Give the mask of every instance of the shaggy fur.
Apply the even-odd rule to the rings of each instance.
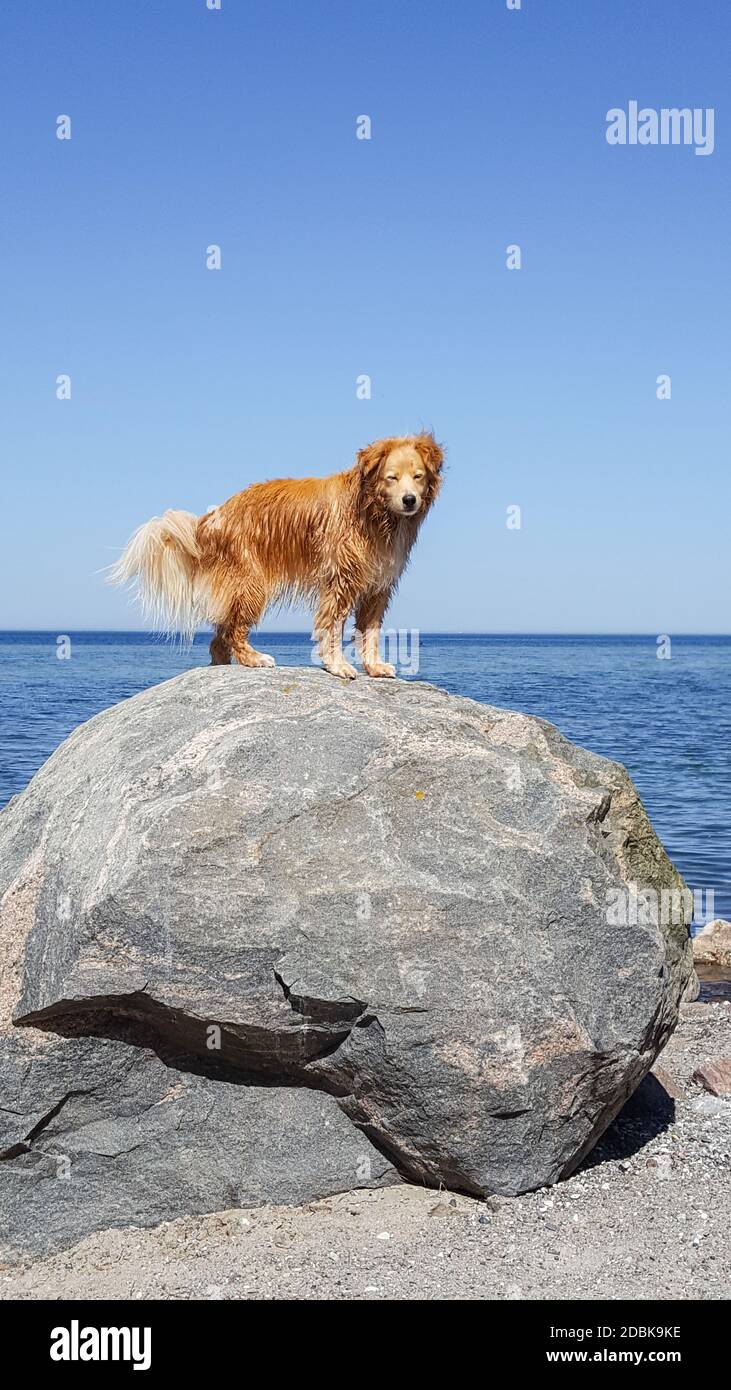
[[[159,627],[191,637],[199,623],[208,622],[216,627],[210,653],[214,664],[238,663],[253,667],[274,665],[273,658],[255,651],[247,638],[270,604],[304,598],[316,604],[315,629],[324,666],[337,677],[354,678],[357,672],[342,657],[343,626],[350,612],[355,612],[357,646],[366,672],[372,676],[394,676],[394,668],[379,659],[379,633],[384,614],[408,559],[421,525],[438,492],[444,453],[430,434],[381,439],[359,452],[354,468],[324,479],[281,480],[252,485],[200,518],[184,511],[170,511],[146,523],[134,534],[109,577],[119,584],[136,578],[144,609]]]

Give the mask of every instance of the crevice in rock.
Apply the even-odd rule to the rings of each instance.
[[[612,797],[612,792],[606,792],[602,797],[598,804],[592,809],[587,817],[587,823],[599,825],[604,821],[611,807]]]
[[[357,1105],[351,1068],[347,1059],[342,1066],[330,1064],[354,1029],[381,1025],[362,1000],[321,1000],[296,993],[296,983],[291,987],[274,971],[279,988],[293,1011],[292,1029],[249,1025],[194,1017],[180,1009],[167,1006],[140,991],[126,995],[107,995],[81,1000],[64,1000],[16,1019],[16,1027],[32,1027],[66,1037],[94,1036],[153,1051],[164,1064],[174,1070],[234,1085],[265,1087],[301,1087],[332,1096],[346,1115],[404,1180],[437,1186],[427,1167],[393,1143],[378,1125],[361,1122],[352,1109]],[[34,1128],[34,1138],[68,1100],[72,1091]],[[220,1029],[220,1049],[208,1047],[209,1029]],[[454,1189],[480,1195],[455,1176]],[[0,1157],[11,1157],[28,1150],[27,1143]]]
[[[90,1094],[85,1090],[71,1090],[62,1096],[59,1100],[32,1128],[24,1138],[0,1153],[0,1161],[9,1160],[31,1151],[33,1143],[73,1097]]]
[[[48,1007],[15,1018],[16,1026],[33,1027],[67,1037],[90,1036],[105,1038],[151,1050],[171,1068],[234,1084],[265,1086],[298,1086],[324,1090],[331,1089],[306,1070],[309,1063],[329,1056],[343,1044],[360,1013],[353,1019],[335,1015],[318,1020],[312,1015],[298,1016],[293,1002],[292,1026],[282,1027],[259,1022],[247,1024],[191,1015],[182,1009],[162,1004],[142,991],[122,995],[104,995],[78,1000],[60,1000]],[[330,1004],[326,1004],[322,1013],[331,1014]]]
[[[275,968],[274,976],[282,991],[285,998],[294,1011],[309,1021],[331,1024],[339,1024],[346,1021],[354,1023],[362,1016],[367,1007],[367,1003],[351,997],[341,1000],[324,1000],[295,992],[297,980],[290,987]]]

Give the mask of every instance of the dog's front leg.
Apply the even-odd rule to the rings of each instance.
[[[319,653],[324,667],[332,674],[345,679],[355,679],[357,675],[356,669],[345,660],[342,649],[342,639],[344,624],[352,605],[339,595],[324,591],[320,597],[320,603],[315,620],[315,631],[319,641]]]
[[[356,645],[365,670],[369,676],[391,678],[397,674],[393,664],[380,660],[379,643],[381,626],[391,593],[389,589],[371,594],[360,600],[355,609],[356,633]]]

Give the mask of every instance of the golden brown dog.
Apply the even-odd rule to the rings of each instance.
[[[210,653],[214,664],[227,664],[234,657],[242,666],[273,666],[274,659],[253,649],[248,635],[271,603],[304,598],[316,601],[315,629],[324,666],[335,675],[353,679],[357,674],[342,653],[343,625],[352,610],[355,614],[357,647],[369,676],[394,676],[395,668],[379,659],[379,633],[385,611],[406,564],[421,525],[438,492],[444,454],[430,433],[382,439],[359,451],[355,467],[324,479],[281,480],[253,485],[199,518],[189,512],[171,511],[146,523],[134,534],[109,577],[119,584],[137,577],[144,606],[162,628],[191,636],[199,623],[210,622],[216,627]]]

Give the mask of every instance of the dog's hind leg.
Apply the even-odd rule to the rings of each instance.
[[[227,621],[227,639],[232,653],[238,664],[252,668],[274,667],[276,663],[273,656],[255,651],[248,639],[250,628],[257,624],[266,606],[266,594],[262,586],[254,585],[246,594],[238,599]]]
[[[216,627],[214,638],[210,643],[211,665],[230,664],[232,659],[232,651],[227,630],[224,626],[220,625]]]
[[[269,595],[265,577],[259,566],[248,556],[246,567],[221,562],[211,567],[205,578],[206,590],[215,628],[214,636],[210,645],[211,665],[230,664],[233,657],[238,664],[249,667],[271,667],[275,665],[274,658],[255,650],[248,640],[250,629],[258,623],[267,605]]]

